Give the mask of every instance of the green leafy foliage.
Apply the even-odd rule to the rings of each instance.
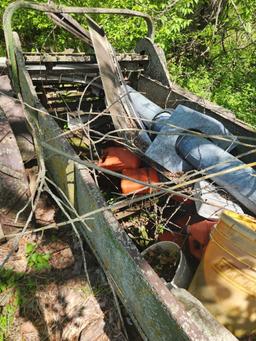
[[[256,50],[256,23],[255,18],[256,0],[218,0],[214,1],[198,0],[179,0],[175,1],[161,0],[54,0],[56,5],[96,7],[126,8],[144,12],[152,16],[156,30],[155,40],[164,50],[167,56],[170,73],[173,80],[192,91],[231,110],[241,119],[256,127],[256,94],[255,54]],[[13,23],[27,49],[41,51],[47,49],[61,50],[68,48],[84,51],[87,49],[84,44],[59,28],[55,28],[52,22],[43,14],[39,14],[34,11],[20,11],[16,16]],[[96,15],[92,16],[99,24],[103,26],[112,44],[120,51],[128,51],[134,48],[136,41],[146,35],[146,24],[141,18],[130,18],[113,15]],[[0,16],[7,5],[12,0],[2,0],[0,4]],[[4,43],[3,34],[0,30],[0,53],[4,54]],[[81,15],[74,15],[82,25],[86,26],[86,19]]]
[[[2,310],[0,316],[0,341],[4,341],[8,339],[9,333],[9,331],[14,321],[14,317],[16,312],[17,306],[17,304],[16,299],[12,304],[8,304],[2,308]]]
[[[49,253],[40,253],[36,252],[37,246],[36,244],[31,243],[27,243],[26,248],[26,255],[28,262],[28,266],[38,271],[39,271],[51,268],[50,267],[49,261],[51,256],[50,255]]]
[[[36,280],[32,277],[28,276],[24,273],[16,272],[11,269],[5,269],[1,268],[0,271],[0,291],[1,297],[9,297],[7,304],[0,308],[0,341],[10,340],[10,333],[15,317],[17,309],[20,309],[21,312],[27,308],[31,301],[33,301],[36,288]]]

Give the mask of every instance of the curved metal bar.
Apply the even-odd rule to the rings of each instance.
[[[11,20],[12,15],[17,9],[22,8],[26,8],[33,9],[44,12],[57,13],[66,13],[89,14],[108,14],[140,17],[146,21],[148,31],[146,36],[153,40],[154,38],[154,28],[152,18],[148,15],[141,12],[127,9],[109,8],[94,8],[78,7],[74,7],[56,6],[49,4],[45,4],[29,3],[31,2],[21,0],[10,4],[6,9],[7,14],[6,19],[9,18]]]
[[[146,14],[136,11],[125,9],[118,9],[96,8],[72,7],[68,7],[56,6],[48,4],[41,4],[33,3],[26,1],[21,0],[12,3],[7,7],[4,13],[3,18],[3,25],[5,38],[7,49],[7,53],[9,62],[12,66],[11,70],[13,86],[15,91],[19,93],[19,87],[17,69],[16,61],[15,56],[15,43],[13,38],[12,29],[12,18],[15,11],[22,8],[33,9],[41,12],[56,13],[72,13],[83,14],[86,16],[89,14],[115,14],[129,16],[136,16],[142,18],[146,21],[148,30],[147,35],[153,42],[154,36],[154,28],[152,20],[150,16]]]

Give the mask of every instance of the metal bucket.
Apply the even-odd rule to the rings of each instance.
[[[177,267],[175,271],[175,275],[173,276],[172,280],[168,282],[164,279],[168,288],[171,289],[174,287],[185,288],[185,289],[189,286],[191,279],[192,274],[189,268],[185,257],[180,247],[176,243],[169,241],[162,241],[150,246],[141,253],[144,258],[146,258],[147,254],[151,251],[155,251],[157,253],[164,253],[168,252],[170,256],[171,255],[178,254],[178,263]]]

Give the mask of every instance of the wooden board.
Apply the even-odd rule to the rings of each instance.
[[[30,195],[28,183],[22,159],[17,145],[16,140],[8,121],[0,107],[0,219],[4,230],[5,223],[13,222],[18,211],[24,207],[27,203]]]
[[[26,162],[34,158],[35,157],[33,140],[28,128],[26,120],[22,106],[19,102],[15,97],[12,89],[9,77],[5,75],[0,77],[0,106],[8,120],[8,121],[15,136],[23,161]]]

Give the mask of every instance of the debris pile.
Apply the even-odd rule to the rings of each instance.
[[[231,154],[240,142],[220,121],[183,105],[179,105],[175,108],[163,109],[130,87],[125,84],[114,53],[112,53],[105,36],[101,36],[89,23],[92,40],[108,105],[114,126],[117,131],[124,128],[124,124],[116,120],[115,115],[122,112],[128,123],[131,116],[136,119],[138,132],[136,136],[129,132],[130,125],[126,124],[126,133],[119,133],[125,140],[128,146],[136,145],[135,152],[144,156],[146,163],[154,168],[142,168],[134,167],[131,157],[130,169],[122,170],[122,174],[138,181],[132,181],[126,178],[121,180],[121,193],[125,195],[140,195],[155,192],[157,197],[157,190],[153,185],[161,182],[159,189],[166,189],[165,194],[168,198],[168,180],[163,175],[162,168],[174,174],[181,172],[194,172],[192,183],[195,185],[190,196],[181,200],[180,206],[185,207],[186,199],[192,200],[192,207],[189,212],[191,221],[177,229],[174,223],[176,212],[180,210],[175,205],[175,197],[168,199],[173,206],[166,209],[168,205],[162,206],[161,218],[162,232],[169,230],[168,239],[172,240],[173,234],[179,233],[187,236],[182,246],[192,269],[191,257],[201,262],[201,266],[206,270],[207,257],[213,257],[212,263],[220,261],[217,252],[209,252],[214,239],[216,228],[223,218],[227,209],[237,213],[237,217],[243,218],[243,210],[256,214],[256,173],[254,169]],[[153,245],[141,253],[152,266],[158,275],[175,286],[174,278],[177,274],[177,258],[171,260],[166,250],[159,251],[158,247]],[[226,325],[237,336],[243,336],[255,330],[248,320],[249,316],[241,318],[247,327],[234,327],[231,317],[234,306],[220,316],[208,303],[209,309],[219,321]],[[203,293],[207,286],[216,286],[215,280],[206,274],[204,283],[197,281],[191,290],[203,302],[214,294],[202,297],[198,292],[200,287]],[[149,225],[140,227],[138,222],[137,229],[141,230],[141,235],[151,244]],[[111,103],[117,98],[123,103],[123,108],[111,108]],[[108,55],[107,68],[105,58],[96,43],[96,38]],[[235,267],[229,272],[238,277],[234,263],[222,265],[226,268]],[[218,312],[222,310],[219,300],[215,293],[213,304],[218,304]],[[185,262],[182,266],[184,273],[190,271]],[[154,236],[162,234],[156,232],[156,227],[159,222],[154,222]],[[255,277],[255,270],[248,279],[251,283]],[[223,290],[227,289],[225,281],[219,286]],[[147,213],[150,217],[155,210],[151,208]],[[235,255],[236,262],[240,262],[240,255]],[[197,270],[195,278],[202,277]],[[255,300],[251,297],[250,304],[255,304]],[[220,264],[220,272],[225,272]],[[255,229],[251,233],[255,238]],[[234,238],[230,230],[230,239]],[[159,206],[159,202],[151,206]],[[246,270],[241,270],[245,276]],[[149,183],[150,187],[144,188]],[[145,184],[143,188],[141,181]],[[104,168],[104,163],[100,164]]]
[[[114,13],[141,16],[147,21],[148,36],[137,43],[134,54],[116,54],[103,29],[87,14],[88,32],[64,9],[60,10],[51,5],[41,5],[39,11],[45,10],[56,25],[63,28],[86,43],[94,54],[76,53],[72,51],[61,53],[24,53],[19,50],[19,58],[14,58],[17,37],[9,41],[12,32],[6,35],[11,63],[20,76],[13,83],[27,105],[27,116],[35,120],[35,137],[41,145],[42,153],[47,170],[54,181],[47,180],[53,186],[59,186],[61,199],[56,200],[73,227],[78,224],[77,234],[85,236],[118,294],[145,338],[156,339],[160,334],[168,338],[170,332],[168,323],[154,321],[156,315],[168,322],[177,335],[183,337],[214,340],[218,328],[220,340],[234,340],[233,336],[215,320],[195,298],[199,299],[218,320],[239,338],[255,333],[255,251],[255,219],[246,214],[256,215],[256,180],[253,139],[245,140],[240,136],[248,129],[240,125],[222,109],[206,102],[178,87],[170,81],[165,61],[160,49],[153,43],[150,17],[130,11],[121,10]],[[34,218],[37,224],[54,223],[54,213],[52,209],[45,215],[46,201],[41,201]],[[89,13],[83,9],[76,8],[76,13]],[[28,173],[33,188],[32,168]],[[111,13],[111,10],[101,9],[98,13]],[[37,4],[27,6],[37,9]],[[79,325],[85,322],[78,318]],[[223,308],[224,300],[228,305]],[[64,334],[71,337],[67,330]],[[241,306],[239,311],[237,301]]]

